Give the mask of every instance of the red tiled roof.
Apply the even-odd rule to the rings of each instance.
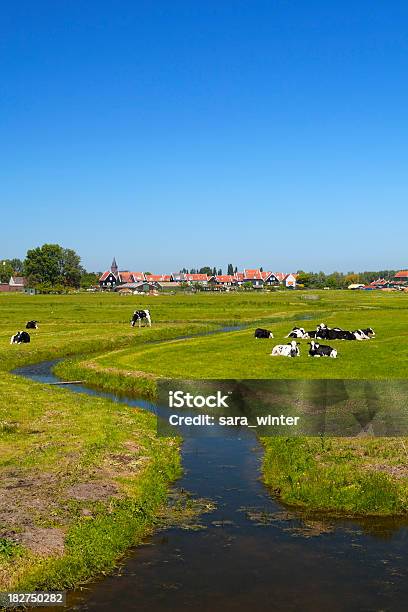
[[[402,270],[395,274],[395,278],[408,278],[408,270]]]
[[[133,282],[133,276],[131,272],[125,271],[119,271],[119,279],[121,283],[126,283]]]
[[[149,282],[169,282],[171,279],[171,275],[161,274],[152,274],[146,276],[146,280]]]
[[[147,282],[158,282],[161,280],[163,280],[162,275],[158,274],[151,274],[145,276]]]
[[[145,280],[145,276],[143,272],[131,272],[136,282],[137,281],[141,281]]]
[[[206,281],[209,279],[208,278],[207,274],[202,274],[197,273],[193,274],[185,274],[185,279],[189,281],[196,281],[194,282],[201,281]]]
[[[262,280],[262,274],[260,270],[258,269],[245,269],[244,272],[244,277],[245,279],[254,280]]]
[[[222,283],[232,283],[236,282],[236,277],[235,279],[234,275],[218,275],[212,278],[215,278],[217,282]]]
[[[234,275],[235,279],[238,281],[243,281],[244,279],[244,274],[241,272],[236,272]]]
[[[274,274],[278,279],[281,282],[285,279],[286,275],[285,273],[279,272],[275,272]]]
[[[99,280],[101,282],[107,279],[109,275],[114,274],[111,271],[112,270],[106,270],[102,275]],[[112,275],[114,276],[116,275]]]

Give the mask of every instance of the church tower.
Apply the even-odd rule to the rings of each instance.
[[[117,278],[118,274],[118,268],[115,257],[114,256],[111,267],[111,271]]]

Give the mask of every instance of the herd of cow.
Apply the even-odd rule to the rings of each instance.
[[[359,329],[352,331],[345,330],[339,327],[329,328],[326,324],[322,323],[317,326],[316,330],[308,331],[301,327],[294,327],[286,337],[293,339],[286,344],[280,344],[273,347],[271,356],[277,356],[296,357],[300,356],[300,343],[295,339],[310,339],[308,355],[314,357],[327,357],[336,358],[338,353],[336,349],[330,346],[317,342],[317,340],[369,340],[375,336],[374,330],[370,327],[363,329]],[[135,310],[130,321],[132,328],[138,323],[139,328],[143,324],[151,327],[151,318],[149,310],[146,309],[142,310]],[[30,334],[26,331],[19,331],[11,337],[10,344],[30,343]],[[273,333],[269,330],[261,328],[257,328],[254,335],[256,339],[274,338]],[[31,320],[26,323],[26,329],[38,329],[38,321]]]
[[[138,323],[139,328],[143,322],[146,326],[146,324],[151,328],[151,319],[150,312],[147,308],[143,310],[135,310],[133,314],[130,322],[132,327],[133,327]],[[25,331],[19,331],[11,337],[10,344],[17,344],[30,343],[31,338],[29,333]],[[38,321],[34,320],[31,320],[26,323],[26,329],[38,329]]]
[[[339,327],[329,328],[326,324],[322,323],[317,326],[316,330],[308,331],[301,327],[294,327],[285,338],[306,339],[313,339],[308,343],[309,347],[308,355],[312,357],[326,357],[337,358],[338,350],[330,346],[315,341],[318,340],[369,340],[375,336],[375,332],[371,327],[352,331],[345,330]],[[296,357],[300,356],[300,343],[292,339],[289,343],[276,345],[272,348],[271,356],[277,356]],[[261,328],[257,328],[254,335],[256,339],[265,338],[274,338],[273,333],[269,330]]]

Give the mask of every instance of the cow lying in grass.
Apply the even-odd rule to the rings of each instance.
[[[269,330],[264,329],[260,328],[257,328],[255,331],[254,335],[256,339],[265,338],[272,338],[274,337],[272,332]]]
[[[28,332],[22,331],[20,331],[11,337],[10,344],[30,343],[30,336]]]
[[[277,345],[272,349],[271,356],[277,356],[296,357],[300,356],[300,352],[298,346],[300,344],[293,340],[289,343],[284,345]]]
[[[358,330],[358,331],[363,333],[367,338],[368,339],[375,337],[375,333],[373,329],[374,328],[369,327],[369,328],[362,329]]]
[[[293,327],[292,331],[285,337],[288,338],[304,338],[308,336],[304,335],[307,333],[304,328],[298,327]]]
[[[26,329],[38,329],[38,321],[35,320],[31,320],[26,323]]]
[[[371,336],[367,335],[362,329],[352,331],[344,330],[340,328],[333,328],[333,329],[326,327],[323,328],[319,326],[317,330],[316,337],[317,339],[334,340],[359,340],[357,341],[365,340],[369,340]]]
[[[131,326],[134,327],[137,321],[140,329],[142,321],[143,321],[145,325],[147,323],[150,328],[151,326],[151,319],[149,310],[145,309],[146,310],[138,310],[134,311],[131,321]]]
[[[337,358],[337,350],[327,345],[322,345],[312,340],[309,344],[310,346],[309,352],[309,356],[314,357],[326,357]]]
[[[373,337],[375,337],[375,333],[372,328],[360,329],[351,331],[345,330],[339,327],[329,328],[326,324],[322,323],[317,326],[316,331],[305,331],[305,329],[301,327],[294,327],[290,333],[286,337],[306,339],[310,338],[330,340],[368,340]]]

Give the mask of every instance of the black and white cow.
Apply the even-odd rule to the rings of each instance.
[[[316,338],[320,339],[333,340],[349,340],[353,341],[355,340],[362,341],[360,340],[371,339],[364,334],[361,330],[357,330],[351,331],[334,328],[335,329],[326,328],[316,333]]]
[[[375,333],[373,329],[371,328],[367,328],[363,329],[359,329],[354,331],[353,333],[358,333],[361,337],[364,340],[368,340],[375,336]]]
[[[306,335],[305,329],[300,327],[293,327],[292,331],[285,337],[288,338],[305,338],[305,333]]]
[[[256,339],[265,338],[272,338],[274,337],[272,332],[269,330],[261,328],[257,328],[255,331],[254,336]]]
[[[134,311],[131,321],[131,326],[134,327],[137,321],[140,329],[142,321],[150,327],[151,327],[151,319],[149,310],[145,309],[143,310],[138,310]]]
[[[30,343],[30,335],[25,331],[18,331],[16,334],[11,337],[10,344]]]
[[[327,345],[322,345],[312,340],[309,344],[310,346],[309,352],[309,356],[314,357],[326,357],[337,358],[337,350]]]
[[[338,327],[332,328],[328,328],[325,324],[321,324],[317,326],[316,334],[315,338],[320,339],[336,340],[334,339],[343,340],[369,340],[370,338],[375,336],[374,330],[371,328],[361,329],[350,331]]]
[[[296,357],[300,356],[300,351],[298,347],[300,345],[294,339],[290,343],[283,345],[277,345],[272,349],[271,356],[277,356]]]
[[[310,331],[306,331],[304,337],[304,339],[311,338],[316,338],[316,336],[318,332],[316,330],[312,330]]]
[[[26,323],[26,329],[38,329],[38,321],[35,320],[31,320]]]

